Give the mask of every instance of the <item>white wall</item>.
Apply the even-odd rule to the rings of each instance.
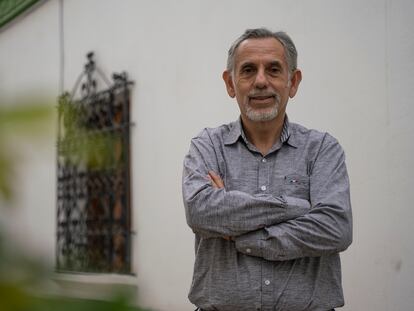
[[[133,130],[133,226],[137,233],[134,243],[134,269],[137,274],[139,300],[141,304],[160,310],[193,310],[186,297],[192,275],[193,253],[193,235],[185,223],[180,184],[182,158],[187,150],[190,138],[205,126],[214,126],[237,119],[237,105],[227,97],[221,78],[229,45],[245,28],[262,26],[285,30],[292,36],[299,50],[299,62],[304,78],[298,95],[289,105],[288,113],[291,119],[310,127],[328,131],[338,138],[345,148],[351,181],[354,216],[354,244],[343,255],[343,274],[346,303],[344,310],[409,310],[413,305],[414,249],[410,229],[414,213],[411,209],[410,191],[414,188],[412,157],[414,150],[413,99],[414,53],[413,20],[414,2],[407,0],[319,1],[248,1],[190,0],[126,1],[64,0],[65,88],[70,91],[83,66],[86,52],[94,50],[101,69],[109,75],[114,71],[126,70],[135,82],[132,106],[132,118],[136,124]],[[43,81],[57,94],[59,75],[58,1],[48,1],[23,20],[0,34],[0,91],[11,94],[22,86],[30,88],[44,86]],[[54,161],[50,160],[48,175],[43,172],[45,182],[35,187],[45,195],[41,200],[31,184],[26,184],[24,192],[24,209],[29,213],[41,203],[43,213],[54,216]],[[34,239],[44,238],[46,248],[53,249],[54,232],[51,217],[37,216],[36,223],[29,228]],[[18,65],[19,54],[25,54],[24,66]],[[35,162],[32,174],[39,174],[39,163]],[[45,225],[49,230],[39,230],[40,223]]]
[[[16,155],[15,161],[18,165],[16,169],[16,179],[12,182],[18,191],[14,201],[10,203],[0,201],[0,207],[14,204],[13,208],[0,208],[0,215],[1,223],[7,226],[12,233],[14,243],[24,244],[25,248],[33,252],[38,256],[50,263],[54,263],[55,245],[55,184],[56,179],[55,166],[56,160],[54,134],[56,120],[53,119],[46,129],[50,133],[41,132],[42,139],[31,133],[23,132],[19,135],[12,133],[5,133],[11,140],[10,151]],[[58,94],[59,74],[59,49],[58,40],[59,26],[57,1],[47,1],[28,15],[0,31],[0,105],[17,105],[31,103],[40,99],[49,105],[55,105],[55,100]]]

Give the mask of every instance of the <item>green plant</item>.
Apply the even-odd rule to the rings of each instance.
[[[73,310],[82,311],[145,311],[141,308],[132,306],[127,295],[122,295],[107,301],[103,301],[45,296],[40,289],[43,283],[50,279],[52,272],[47,266],[14,247],[10,237],[5,235],[0,226],[0,311],[69,311]],[[21,102],[11,105],[4,105],[0,100],[0,201],[9,202],[18,194],[18,190],[13,188],[13,182],[15,169],[19,162],[15,159],[20,159],[13,147],[17,140],[23,137],[42,137],[51,132],[55,134],[52,129],[54,107],[47,101],[29,99],[26,104]],[[112,136],[103,137],[97,136],[78,126],[78,120],[68,103],[64,103],[58,108],[64,110],[68,123],[66,128],[73,132],[65,136],[67,140],[79,136],[86,137],[75,151],[69,149],[67,154],[76,158],[82,157],[91,168],[105,166],[109,148],[116,143]]]

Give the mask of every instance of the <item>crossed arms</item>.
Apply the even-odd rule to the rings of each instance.
[[[310,179],[310,202],[299,198],[283,196],[275,197],[269,194],[252,195],[241,191],[226,191],[224,182],[216,172],[219,172],[217,155],[209,137],[200,137],[193,140],[189,152],[184,161],[183,194],[188,224],[195,233],[205,238],[215,238],[232,239],[238,251],[247,255],[260,257],[270,260],[288,260],[303,257],[316,257],[335,253],[345,250],[352,242],[352,219],[349,195],[349,185],[342,148],[332,137],[325,139],[316,159]]]

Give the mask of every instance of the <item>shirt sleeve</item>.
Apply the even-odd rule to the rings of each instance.
[[[212,170],[220,174],[216,152],[211,141],[207,135],[202,135],[192,140],[189,152],[184,159],[184,164],[182,190],[187,222],[194,232],[206,237],[232,237],[240,235],[295,218],[309,211],[310,205],[306,200],[296,200],[288,209],[286,199],[282,197],[277,197],[267,194],[252,195],[239,191],[228,191],[224,188],[220,189],[213,188],[207,177],[208,172]]]
[[[310,178],[310,192],[311,208],[307,214],[285,222],[267,226],[263,229],[254,231],[240,236],[235,239],[236,248],[239,252],[249,255],[261,257],[265,259],[278,261],[306,257],[317,257],[339,252],[344,250],[352,243],[352,218],[349,181],[345,161],[344,151],[335,139],[327,134],[315,162]]]

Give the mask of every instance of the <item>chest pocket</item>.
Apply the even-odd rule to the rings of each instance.
[[[275,184],[277,188],[276,192],[280,195],[290,196],[307,200],[310,198],[309,191],[310,184],[308,176],[297,174],[287,174],[289,175],[280,176],[276,177],[276,181]]]

